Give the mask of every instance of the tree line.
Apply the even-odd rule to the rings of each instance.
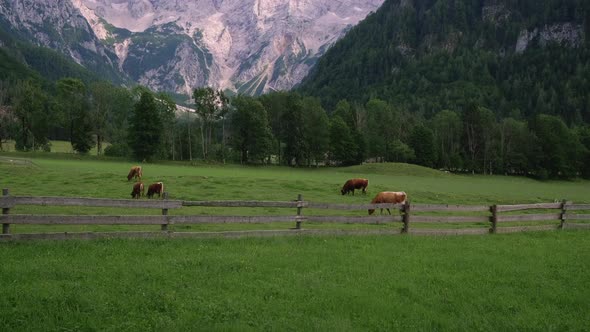
[[[456,172],[527,175],[542,178],[570,178],[578,176],[590,177],[590,127],[586,125],[568,126],[558,115],[542,114],[526,118],[519,115],[499,117],[498,112],[475,104],[470,104],[461,109],[441,109],[428,117],[374,97],[364,104],[351,103],[343,98],[331,109],[325,109],[318,98],[301,95],[295,92],[278,92],[255,97],[237,95],[230,98],[223,92],[209,87],[194,89],[193,107],[180,110],[168,95],[139,87],[129,89],[102,82],[86,84],[75,78],[59,79],[49,90],[30,80],[11,82],[0,80],[0,142],[13,138],[19,151],[50,150],[50,139],[67,139],[77,153],[86,153],[95,146],[99,154],[132,158],[139,160],[204,160],[250,164],[277,164],[295,166],[347,166],[367,162],[406,162]]]

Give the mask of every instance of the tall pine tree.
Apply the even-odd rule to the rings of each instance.
[[[132,115],[129,131],[129,144],[133,152],[134,156],[137,160],[152,160],[159,149],[161,142],[163,131],[163,127],[154,96],[149,91],[143,91],[139,100],[135,105]]]

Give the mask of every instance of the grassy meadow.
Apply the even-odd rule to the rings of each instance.
[[[271,330],[390,331],[585,331],[590,325],[590,288],[587,283],[590,270],[590,233],[585,231],[563,231],[486,236],[421,237],[417,236],[342,236],[185,240],[138,240],[54,241],[0,243],[2,295],[0,301],[0,331],[38,330],[49,331],[175,331],[192,330],[217,331]]]
[[[590,289],[586,278],[590,273],[590,231],[560,231],[487,236],[312,236],[228,239],[118,239],[87,241],[30,241],[0,242],[1,265],[0,330],[88,331],[261,330],[413,330],[444,331],[553,330],[584,331],[590,324]],[[413,203],[504,204],[551,201],[564,199],[590,203],[590,187],[588,181],[542,182],[518,177],[456,175],[404,164],[373,164],[337,169],[304,169],[175,163],[144,164],[144,183],[163,181],[171,199],[202,200],[242,199],[255,200],[293,200],[300,194],[309,201],[343,203],[367,203],[380,190],[405,190]],[[132,184],[125,177],[132,163],[72,155],[0,153],[0,187],[9,188],[12,195],[30,195],[129,198]],[[23,206],[11,209],[10,213],[99,214],[160,214],[161,210]],[[158,230],[159,226],[97,226],[11,225],[12,232],[106,231],[111,230]],[[294,214],[293,209],[231,209],[195,207],[171,210],[169,214]],[[293,228],[293,224],[271,224],[175,226],[175,231],[201,231]],[[339,190],[346,179],[359,176],[369,178],[369,195],[341,196]],[[349,225],[304,223],[304,228],[387,228],[401,225]],[[367,215],[365,211],[312,211],[304,208],[304,213]],[[471,227],[489,227],[481,223]]]
[[[543,182],[519,177],[456,175],[407,164],[370,164],[346,168],[323,168],[251,167],[236,165],[170,163],[143,164],[145,184],[163,181],[170,199],[195,200],[295,200],[298,194],[302,194],[305,200],[316,202],[349,203],[368,203],[377,192],[388,190],[407,192],[412,203],[470,204],[507,204],[545,202],[566,199],[580,203],[590,201],[590,181],[553,181]],[[51,153],[33,154],[0,154],[0,187],[10,189],[11,195],[129,198],[133,181],[128,182],[126,176],[132,162],[99,159],[91,157],[75,159],[76,155],[70,156]],[[38,213],[51,214],[92,214],[101,215],[124,214],[161,214],[160,210],[68,207],[18,206],[10,211],[16,214]],[[294,209],[268,208],[210,208],[194,207],[168,211],[172,214],[273,215],[294,215]],[[130,230],[157,230],[159,226],[31,225],[14,225],[10,228],[15,232]],[[291,229],[292,224],[272,223],[268,224],[241,224],[175,225],[174,230],[207,231],[253,229]],[[361,194],[342,196],[339,191],[345,180],[352,177],[365,177],[369,179],[368,195]],[[376,225],[344,225],[304,223],[305,228],[354,228],[399,227],[399,224]],[[366,215],[366,211],[333,211],[304,209],[305,214],[328,214]],[[473,223],[467,227],[488,227],[487,223]],[[30,163],[16,163],[9,160],[26,160]],[[450,224],[435,227],[453,227],[458,226]]]

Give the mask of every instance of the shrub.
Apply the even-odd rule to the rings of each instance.
[[[130,147],[126,144],[119,143],[115,143],[105,148],[104,152],[105,156],[118,157],[127,157],[131,155],[131,151]]]

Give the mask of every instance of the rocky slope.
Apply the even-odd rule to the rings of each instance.
[[[118,58],[118,67],[137,81],[156,89],[186,93],[196,86],[210,85],[249,94],[256,94],[267,91],[289,89],[305,76],[321,54],[351,27],[380,6],[383,0],[201,0],[186,1],[165,0],[71,0],[89,22],[96,35],[115,50]]]
[[[50,48],[58,51],[70,57],[75,61],[94,72],[101,72],[103,76],[117,81],[122,77],[116,68],[117,58],[114,52],[103,44],[101,40],[97,38],[93,30],[89,25],[84,16],[80,15],[79,10],[68,1],[53,0],[35,1],[0,0],[0,28],[21,39],[39,46]]]

